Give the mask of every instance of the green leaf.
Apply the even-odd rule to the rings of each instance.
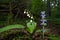
[[[34,22],[33,21],[31,25],[31,22],[28,22],[27,25],[27,30],[29,33],[33,33],[33,32],[36,27],[36,23]]]
[[[26,28],[22,25],[16,24],[12,25],[11,25],[1,28],[0,27],[0,32],[8,31],[9,29],[20,28]]]
[[[38,29],[38,30],[35,31],[37,32],[42,32],[42,29]]]
[[[49,37],[47,37],[51,40],[60,40],[60,36],[56,36],[53,34],[49,34]]]
[[[52,40],[60,40],[60,37],[48,37]]]

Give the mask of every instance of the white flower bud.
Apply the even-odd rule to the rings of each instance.
[[[31,17],[29,16],[28,16],[29,18]]]
[[[33,16],[30,18],[33,19]]]
[[[26,12],[27,11],[24,11],[24,15]]]
[[[32,22],[32,20],[29,21]]]
[[[45,0],[41,0],[43,1]]]
[[[31,15],[27,14],[28,17]]]

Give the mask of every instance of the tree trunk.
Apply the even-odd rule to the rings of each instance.
[[[50,0],[47,0],[46,9],[47,15],[50,16],[51,16],[51,9],[50,4]]]

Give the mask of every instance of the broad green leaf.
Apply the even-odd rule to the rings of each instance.
[[[60,36],[56,36],[53,34],[49,34],[49,37],[47,37],[51,40],[60,40]]]
[[[60,37],[49,37],[49,39],[54,40],[60,40]]]
[[[2,28],[0,28],[0,32],[2,32],[6,31],[10,29],[19,28],[24,28],[24,26],[23,25],[15,24],[14,25],[10,25]]]
[[[33,21],[31,25],[31,22],[28,22],[27,25],[27,30],[29,33],[33,33],[33,32],[36,27],[36,23],[34,22]]]

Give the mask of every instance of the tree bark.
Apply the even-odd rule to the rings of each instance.
[[[47,15],[50,16],[51,16],[51,9],[50,4],[50,0],[47,0],[46,9]]]

